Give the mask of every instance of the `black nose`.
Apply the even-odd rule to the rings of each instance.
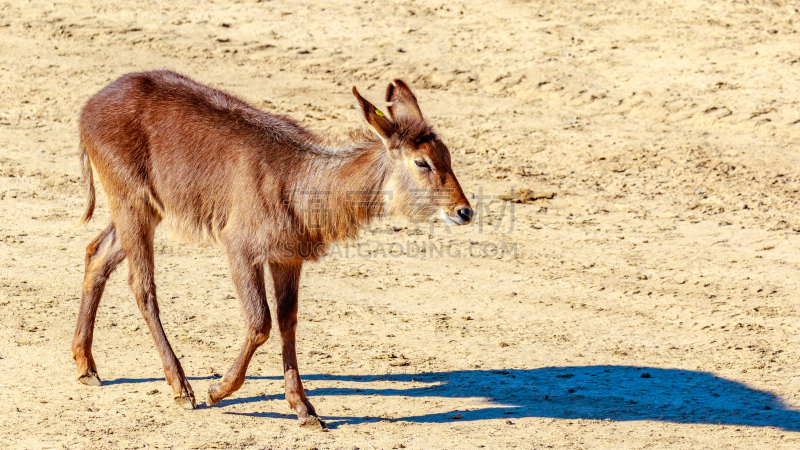
[[[469,223],[470,222],[473,215],[473,211],[471,207],[467,207],[461,209],[457,211],[458,215],[465,223]]]

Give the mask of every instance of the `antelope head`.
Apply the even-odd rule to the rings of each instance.
[[[366,121],[379,136],[393,168],[383,187],[389,196],[389,212],[415,220],[423,220],[439,212],[447,223],[465,225],[472,220],[473,211],[452,169],[450,151],[424,119],[414,94],[402,80],[397,79],[387,87],[386,100],[390,104],[387,115],[361,96],[354,86],[353,93],[358,100]]]

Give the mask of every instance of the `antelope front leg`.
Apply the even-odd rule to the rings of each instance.
[[[245,343],[239,355],[230,369],[219,383],[209,385],[208,393],[208,406],[214,405],[240,388],[244,382],[247,368],[251,359],[257,348],[268,339],[271,325],[271,318],[266,297],[264,273],[263,264],[253,264],[252,259],[241,253],[229,252],[229,258],[233,280],[245,313],[248,328]]]
[[[295,334],[297,322],[298,300],[298,288],[302,264],[284,264],[270,263],[270,267],[274,284],[277,308],[278,323],[281,336],[286,398],[290,406],[297,414],[301,426],[325,429],[325,423],[318,417],[314,408],[306,397],[300,377],[298,367],[295,344]]]

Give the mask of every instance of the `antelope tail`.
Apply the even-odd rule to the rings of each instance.
[[[92,218],[95,207],[95,191],[93,177],[92,165],[89,156],[87,152],[87,148],[82,138],[81,140],[80,145],[80,158],[82,169],[82,176],[87,198],[87,204],[86,209],[82,218],[76,226],[82,225]]]

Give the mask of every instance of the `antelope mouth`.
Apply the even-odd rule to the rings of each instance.
[[[469,220],[465,220],[464,218],[457,216],[452,216],[441,209],[440,213],[441,217],[446,224],[453,225],[465,225],[469,223]]]

